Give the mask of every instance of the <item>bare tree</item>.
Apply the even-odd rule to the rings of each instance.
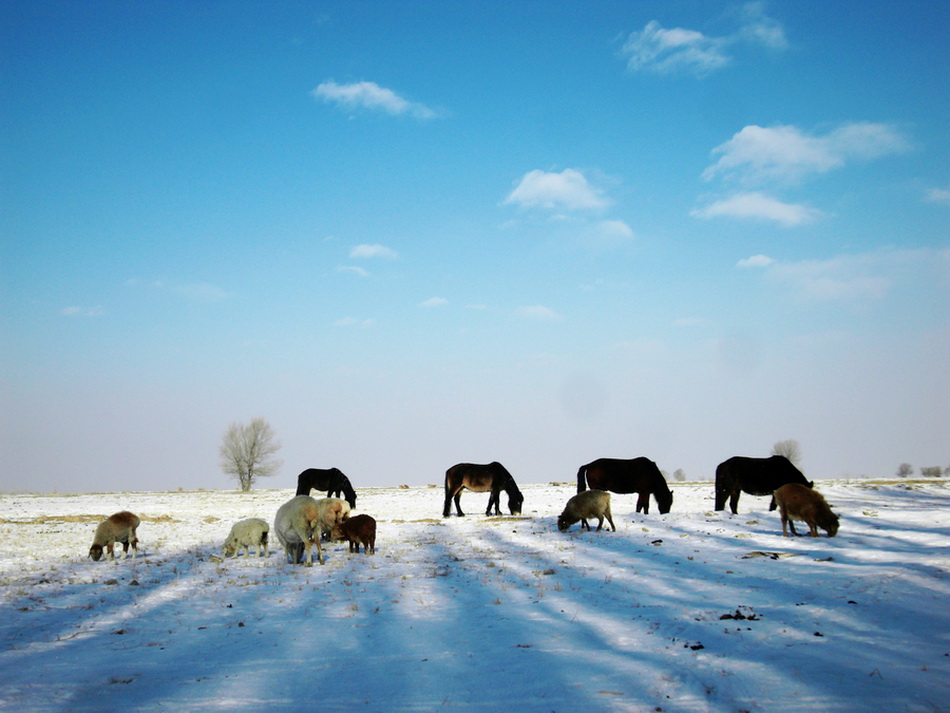
[[[281,446],[268,422],[262,417],[254,418],[249,424],[231,423],[224,435],[220,449],[221,467],[225,473],[234,477],[238,480],[241,491],[248,492],[257,478],[274,475],[283,463],[274,456]]]
[[[909,463],[904,462],[900,464],[896,474],[899,477],[904,478],[908,477],[913,474],[913,466]]]
[[[941,477],[943,469],[939,466],[935,466],[931,467],[921,467],[920,470],[922,477],[934,477],[936,478]]]
[[[785,440],[774,443],[772,449],[772,455],[780,455],[786,457],[793,465],[800,466],[801,456],[801,447],[798,441],[794,440]]]
[[[674,479],[678,482],[682,482],[686,480],[686,476],[685,472],[681,469],[677,469],[674,473]]]

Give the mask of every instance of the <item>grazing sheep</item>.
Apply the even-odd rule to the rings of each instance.
[[[333,527],[345,521],[349,518],[351,510],[350,504],[344,499],[327,497],[317,501],[322,513],[321,518],[321,535],[325,535],[330,538]]]
[[[571,497],[559,518],[557,523],[559,531],[565,531],[580,519],[582,528],[590,529],[587,519],[598,518],[599,522],[597,531],[601,530],[605,517],[612,529],[616,531],[611,515],[610,506],[610,493],[600,490],[588,490]]]
[[[265,520],[258,518],[249,518],[238,522],[233,525],[223,547],[224,557],[237,556],[243,548],[245,557],[249,557],[249,550],[252,546],[255,550],[255,556],[260,557],[262,550],[265,557],[269,557],[268,535],[269,531],[269,525]]]
[[[818,537],[818,526],[827,532],[828,537],[835,537],[839,527],[839,519],[831,510],[824,498],[820,493],[802,485],[791,483],[783,486],[774,491],[775,500],[780,512],[783,532],[783,536],[789,537],[786,527],[786,523],[791,531],[792,535],[797,535],[793,522],[796,519],[804,522],[810,527],[810,537]]]
[[[300,495],[290,500],[279,508],[276,515],[274,528],[278,538],[285,551],[288,564],[298,564],[305,561],[306,566],[312,566],[312,546],[316,546],[319,563],[325,564],[319,535],[323,530],[330,531],[332,527],[344,521],[349,511],[349,506],[345,500],[334,498],[325,498],[318,501],[308,495]]]
[[[350,518],[335,526],[332,530],[331,537],[336,540],[345,539],[349,541],[350,553],[359,553],[360,543],[364,548],[364,554],[375,553],[376,525],[375,519],[365,514],[361,514]]]
[[[107,549],[109,559],[114,559],[114,546],[117,542],[123,544],[123,560],[126,556],[130,545],[133,551],[133,559],[136,555],[138,542],[136,531],[141,519],[129,511],[121,511],[112,515],[97,526],[94,536],[94,540],[89,552],[89,557],[94,561],[99,561],[103,553],[103,546]]]

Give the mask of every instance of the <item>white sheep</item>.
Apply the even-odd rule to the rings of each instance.
[[[306,566],[312,566],[312,546],[316,546],[319,563],[324,564],[320,535],[323,530],[331,531],[333,527],[347,518],[350,509],[347,501],[336,498],[324,498],[318,501],[308,495],[301,495],[290,500],[279,508],[276,515],[274,528],[278,538],[285,551],[288,564],[298,564],[305,561]]]
[[[94,536],[94,540],[89,552],[89,557],[94,561],[99,561],[102,556],[104,546],[107,550],[109,559],[115,559],[114,546],[117,542],[123,544],[123,560],[126,556],[130,545],[133,551],[133,559],[136,555],[138,542],[136,531],[140,523],[140,518],[129,511],[121,511],[112,515],[97,526]]]
[[[249,551],[252,546],[255,550],[255,556],[259,558],[262,550],[265,557],[269,557],[269,546],[268,541],[269,525],[265,520],[258,518],[249,518],[235,523],[224,543],[223,550],[224,557],[238,556],[243,548],[245,557],[249,557]]]
[[[590,529],[587,519],[598,518],[599,521],[597,531],[602,529],[604,518],[608,521],[612,529],[616,531],[611,515],[610,506],[610,493],[600,490],[587,490],[570,498],[558,520],[557,524],[560,531],[565,531],[580,519],[582,528]]]

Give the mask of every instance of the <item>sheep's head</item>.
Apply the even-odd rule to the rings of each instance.
[[[90,549],[89,553],[89,557],[94,561],[98,561],[102,558],[103,549],[102,545],[97,544],[93,544]]]
[[[570,528],[571,525],[578,521],[576,519],[572,519],[566,514],[561,514],[558,518],[557,524],[559,531],[565,531]]]

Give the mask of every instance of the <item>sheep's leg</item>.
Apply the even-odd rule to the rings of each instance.
[[[798,536],[798,534],[795,528],[794,524],[794,520],[790,517],[788,517],[788,523],[790,531],[793,536]]]
[[[598,532],[602,530],[603,523],[604,519],[603,515],[599,515],[598,527],[596,529]]]
[[[609,507],[604,512],[604,514],[612,529],[615,533],[616,528],[613,522],[611,514]]]

